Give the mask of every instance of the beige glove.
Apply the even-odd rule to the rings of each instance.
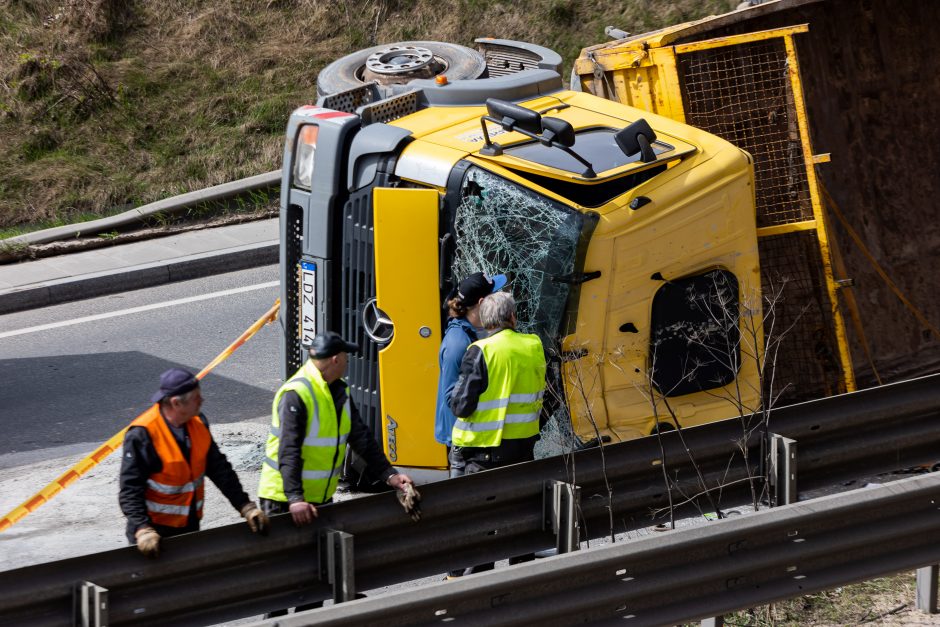
[[[159,546],[161,537],[156,530],[150,527],[141,527],[135,533],[135,537],[138,549],[143,555],[153,558],[158,556],[159,552]]]
[[[250,501],[241,508],[240,513],[246,520],[248,525],[252,532],[266,535],[269,523],[269,520],[265,513],[253,502]]]
[[[421,516],[420,503],[421,498],[420,493],[415,489],[414,484],[410,483],[403,483],[396,493],[399,501],[405,510],[415,522],[419,521]]]

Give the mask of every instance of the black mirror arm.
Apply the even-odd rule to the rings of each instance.
[[[581,173],[584,178],[595,178],[596,174],[593,169],[593,165],[569,147],[564,146],[557,144],[553,144],[553,146],[562,150],[574,158],[583,165],[585,166],[585,170]]]
[[[528,137],[539,141],[544,145],[561,149],[585,166],[582,176],[586,178],[595,178],[596,174],[591,163],[586,160],[569,147],[551,140],[554,135],[546,136],[532,133],[524,129],[516,127],[512,124],[513,120],[509,118],[498,119],[486,114],[480,118],[484,141],[484,146],[480,149],[479,154],[487,156],[497,156],[503,154],[503,148],[497,143],[491,142],[486,125],[487,120],[510,132],[516,132]]]
[[[491,156],[497,156],[502,154],[502,147],[497,143],[491,142],[487,128],[486,122],[490,121],[501,125],[502,121],[489,116],[482,116],[480,119],[484,142],[484,147],[480,149],[480,154]]]
[[[644,134],[640,133],[636,137],[638,145],[640,146],[640,158],[643,163],[648,163],[656,161],[656,155],[648,139]]]
[[[515,121],[509,118],[498,119],[487,115],[481,117],[481,126],[483,131],[485,146],[479,151],[481,155],[492,156],[499,156],[503,151],[501,144],[491,142],[486,125],[487,121],[493,122],[509,132],[516,132],[533,139],[540,140],[540,136],[518,127],[514,125]]]

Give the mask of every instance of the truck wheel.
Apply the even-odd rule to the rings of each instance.
[[[419,78],[432,78],[439,74],[446,74],[449,81],[479,78],[486,72],[486,64],[483,55],[467,47],[442,42],[414,41],[377,46],[359,51],[338,59],[321,70],[317,78],[317,92],[319,96],[326,96],[358,87],[375,79],[381,85],[404,84]]]

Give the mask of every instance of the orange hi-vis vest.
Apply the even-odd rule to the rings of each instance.
[[[148,478],[145,496],[148,515],[154,524],[172,527],[183,527],[187,525],[191,504],[195,498],[197,519],[202,519],[204,495],[204,478],[207,454],[211,443],[211,434],[199,415],[184,425],[190,439],[190,462],[186,460],[168,425],[159,410],[159,405],[155,404],[152,408],[132,422],[130,426],[139,426],[147,429],[154,447],[162,462],[162,469]]]

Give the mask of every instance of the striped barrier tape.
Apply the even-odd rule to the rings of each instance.
[[[60,492],[83,476],[112,453],[122,446],[123,438],[128,427],[125,427],[96,449],[34,495],[0,518],[0,532],[5,531],[50,500]],[[280,304],[279,298],[270,309],[195,376],[200,380],[229,357],[241,346],[264,326],[276,320]]]

